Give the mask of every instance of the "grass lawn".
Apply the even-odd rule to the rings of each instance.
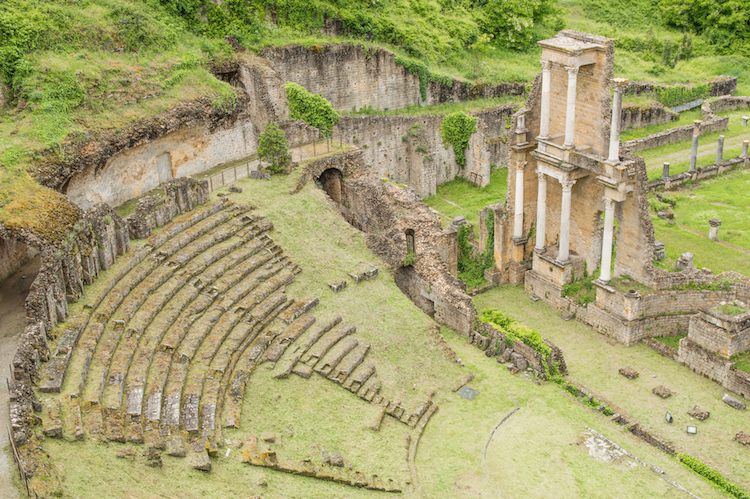
[[[455,216],[464,216],[468,221],[476,226],[479,219],[479,212],[488,205],[504,202],[507,191],[507,168],[498,168],[491,172],[490,183],[486,188],[479,188],[462,178],[458,177],[454,180],[438,186],[436,195],[424,199],[425,203],[437,210],[445,223],[450,223]]]
[[[678,120],[662,124],[657,124],[635,129],[628,130],[621,133],[621,139],[623,142],[640,138],[665,131],[669,129],[687,125],[692,125],[694,121],[701,118],[701,112],[700,107],[693,110],[680,112]]]
[[[677,202],[676,207],[670,209],[675,213],[674,226],[652,214],[656,239],[666,242],[667,258],[664,266],[671,268],[674,262],[683,252],[690,251],[695,255],[694,265],[699,268],[706,266],[717,273],[729,270],[734,270],[746,275],[750,275],[750,219],[748,209],[750,205],[750,171],[740,170],[725,176],[703,181],[695,187],[668,193],[669,197]],[[718,219],[722,221],[719,231],[719,242],[708,240],[709,219]],[[652,204],[659,203],[652,194],[651,198]]]
[[[739,412],[720,402],[725,389],[695,373],[686,367],[659,355],[649,348],[641,344],[628,348],[603,335],[598,334],[588,326],[576,321],[564,321],[557,310],[541,301],[531,302],[523,288],[505,285],[476,296],[474,302],[478,310],[494,307],[506,312],[520,322],[538,330],[545,337],[562,348],[572,381],[578,382],[592,390],[598,400],[608,404],[617,412],[625,412],[646,428],[676,445],[680,451],[689,453],[722,472],[729,479],[750,490],[750,471],[745,450],[732,440],[737,432],[750,426],[750,420],[744,412]],[[703,423],[692,418],[686,414],[695,404],[711,412],[711,417]],[[640,377],[631,381],[618,374],[618,370],[626,365],[640,372]],[[667,399],[661,399],[650,391],[661,384],[676,393]],[[687,435],[684,428],[687,424],[698,426],[698,435]],[[665,422],[664,415],[667,410],[674,416],[676,422],[670,425]]]
[[[728,159],[738,157],[742,149],[742,141],[750,138],[750,128],[741,126],[741,117],[748,115],[748,109],[740,109],[727,113],[722,113],[721,116],[729,116],[729,122],[728,129],[704,135],[699,138],[697,167],[704,167],[715,163],[717,144],[719,135],[725,135],[723,158]],[[670,176],[689,171],[692,142],[692,138],[676,143],[636,152],[645,159],[649,180],[661,179],[664,162],[670,162]]]
[[[667,336],[655,337],[654,339],[666,345],[675,350],[679,350],[679,340],[687,336],[687,334],[682,334],[675,336]]]
[[[508,104],[516,104],[516,109],[526,102],[527,96],[504,96],[500,97],[483,99],[477,99],[460,102],[452,102],[427,106],[414,105],[398,109],[393,109],[385,111],[381,110],[373,109],[369,106],[353,112],[345,112],[341,113],[351,116],[374,115],[384,116],[409,115],[416,116],[425,115],[448,114],[459,111],[469,113]]]

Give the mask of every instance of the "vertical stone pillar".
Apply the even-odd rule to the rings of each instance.
[[[549,137],[550,99],[551,77],[551,62],[549,61],[541,60],[542,70],[542,88],[540,122],[540,137],[545,139]]]
[[[750,117],[746,116],[743,116],[742,119],[742,126],[747,127],[748,125],[748,120],[750,120]]]
[[[515,189],[515,200],[514,223],[513,237],[518,240],[523,239],[523,215],[524,193],[524,169],[526,165],[525,161],[518,164],[516,168]]]
[[[559,245],[558,261],[562,263],[567,263],[569,259],[570,218],[571,206],[571,196],[572,187],[576,181],[574,180],[564,180],[560,182],[562,187],[561,222],[560,220]]]
[[[692,142],[691,158],[689,172],[695,172],[697,163],[698,143],[698,139],[699,137],[701,120],[695,120],[694,123]]]
[[[723,153],[724,141],[725,137],[724,135],[720,135],[718,139],[717,149],[716,162],[717,164],[723,161]]]
[[[574,141],[575,131],[575,119],[576,97],[577,79],[578,67],[570,67],[566,66],[565,68],[568,72],[568,81],[567,98],[566,115],[565,138],[563,146],[567,148],[573,148],[575,145]]]
[[[605,206],[604,230],[602,244],[602,252],[600,270],[600,280],[606,283],[612,279],[611,272],[612,254],[613,240],[614,216],[615,201],[606,197],[604,198]]]
[[[622,92],[627,80],[620,78],[615,78],[613,81],[614,92],[611,124],[608,162],[613,163],[619,162],[619,153],[620,131],[622,104]]]
[[[546,175],[537,170],[538,182],[537,211],[536,230],[536,240],[535,249],[539,251],[543,251],[545,247],[546,237],[546,202],[547,184]]]
[[[664,162],[663,165],[663,174],[662,178],[667,179],[665,178],[669,178],[669,174],[670,164],[669,162]]]
[[[748,140],[744,140],[743,143],[741,157],[748,157],[748,146],[750,141]]]
[[[709,220],[710,228],[709,235],[709,239],[715,241],[718,239],[718,234],[719,226],[721,225],[721,221],[718,219],[711,219]]]

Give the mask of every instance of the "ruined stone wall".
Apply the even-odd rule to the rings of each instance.
[[[679,115],[671,111],[657,101],[655,101],[647,105],[641,105],[630,103],[624,103],[622,107],[622,111],[620,131],[643,128],[651,125],[667,123],[678,119]]]
[[[688,337],[692,342],[697,344],[708,350],[728,359],[737,354],[744,352],[750,348],[750,313],[737,317],[730,318],[709,310],[711,304],[706,304],[704,309],[691,319]]]
[[[87,169],[72,179],[67,187],[67,195],[70,200],[84,208],[103,202],[116,206],[145,193],[174,178],[184,177],[200,173],[221,164],[248,157],[256,153],[258,143],[254,123],[245,121],[235,127],[212,132],[205,127],[186,127],[111,157],[101,170]]]
[[[466,155],[466,167],[462,169],[457,165],[452,147],[445,148],[440,130],[444,115],[402,116],[364,116],[354,117],[342,116],[334,131],[334,137],[342,142],[353,144],[362,149],[365,161],[371,173],[380,177],[387,177],[395,182],[410,185],[421,198],[434,195],[438,186],[459,176],[470,178],[472,173],[477,173],[485,183],[489,183],[490,164],[506,165],[508,128],[507,121],[515,109],[511,104],[478,113],[477,133],[472,135]],[[491,152],[487,145],[488,140],[501,138],[496,142]]]
[[[694,125],[684,125],[686,126],[677,127],[642,138],[623,142],[623,147],[632,152],[661,146],[691,139],[693,134]],[[699,125],[699,134],[703,135],[726,129],[728,125],[728,117],[715,117],[704,122]]]
[[[727,172],[731,172],[739,168],[745,168],[750,162],[750,158],[738,157],[703,167],[698,167],[695,172],[685,172],[654,180],[648,183],[648,191],[660,189],[671,189],[689,182],[711,178],[722,175]]]
[[[427,93],[426,100],[421,98],[419,78],[409,72],[401,65],[396,63],[394,54],[382,49],[350,44],[328,44],[309,48],[297,45],[264,49],[263,55],[284,81],[292,81],[301,85],[310,92],[320,94],[332,103],[337,110],[344,111],[369,107],[380,110],[397,109],[418,104],[427,105],[480,98],[487,98],[505,95],[524,95],[525,83],[505,83],[497,85],[476,85],[452,79],[450,84],[438,81],[429,82],[426,87]]]
[[[634,81],[628,83],[626,87],[625,94],[632,95],[650,95],[655,98],[657,88],[664,88],[674,86],[690,87],[692,85],[658,83],[643,81]],[[737,77],[725,76],[721,76],[708,81],[711,86],[709,93],[710,97],[729,95],[733,95],[736,91],[737,81]]]
[[[455,252],[456,230],[442,230],[440,218],[432,213],[426,205],[420,201],[413,191],[385,182],[373,175],[353,175],[346,179],[340,210],[347,221],[365,233],[368,246],[392,268],[397,286],[425,312],[434,316],[435,320],[463,334],[469,334],[473,327],[476,311],[469,296],[465,292],[465,285],[453,275],[452,262],[445,262],[442,255],[449,255]],[[407,255],[406,230],[413,230],[415,239],[415,261],[409,265],[404,265]]]
[[[0,282],[12,274],[21,266],[36,255],[37,250],[15,237],[9,231],[6,233],[0,226]]]

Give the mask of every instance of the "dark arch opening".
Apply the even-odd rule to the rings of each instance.
[[[329,168],[321,173],[318,179],[321,187],[335,203],[341,204],[343,191],[343,177],[340,171],[335,168]]]
[[[413,229],[408,229],[405,231],[406,243],[407,255],[411,254],[416,256],[415,234]]]

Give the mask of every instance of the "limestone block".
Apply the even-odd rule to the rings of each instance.
[[[728,405],[738,410],[744,410],[746,406],[743,402],[727,394],[722,397],[722,401]]]

